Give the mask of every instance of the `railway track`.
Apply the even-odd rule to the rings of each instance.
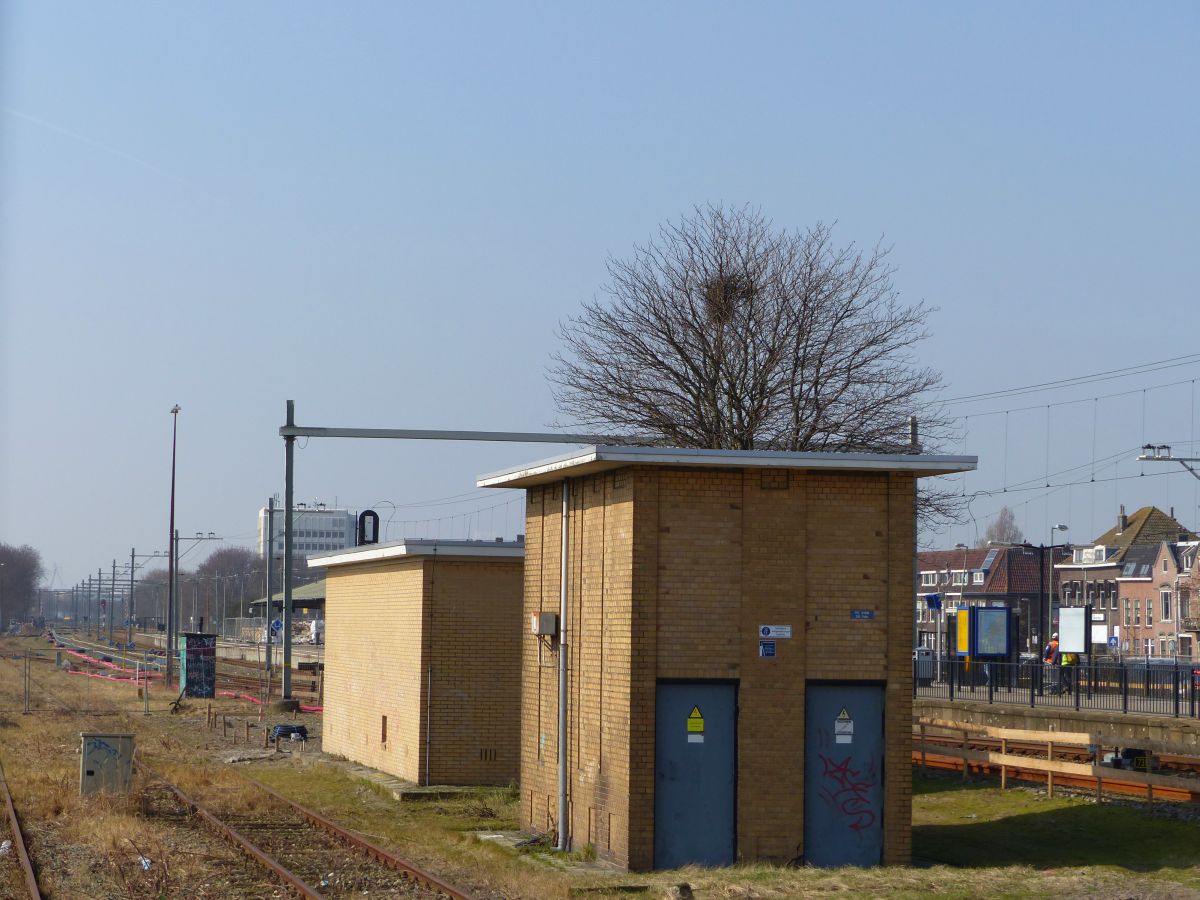
[[[185,793],[181,789],[143,764],[142,770],[171,793],[183,805],[193,811],[200,820],[270,872],[298,896],[306,898],[399,897],[469,899],[467,894],[289,799],[265,785],[243,776],[244,780],[271,798],[269,804],[252,812],[224,812],[219,815]]]
[[[0,789],[3,795],[3,802],[6,809],[11,845],[20,864],[26,889],[31,900],[41,900],[41,895],[37,880],[28,851],[17,813],[4,775],[2,766],[0,766]]]

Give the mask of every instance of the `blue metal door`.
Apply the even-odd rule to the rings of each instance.
[[[804,830],[804,861],[812,866],[872,866],[880,864],[882,855],[884,734],[883,729],[884,688],[878,685],[808,684],[806,694]]]
[[[701,682],[692,683],[666,682],[657,685],[655,777],[654,868],[674,868],[691,863],[712,866],[730,865],[734,862],[736,835],[735,811],[736,761],[736,684]]]

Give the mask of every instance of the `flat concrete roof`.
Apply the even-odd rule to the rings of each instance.
[[[845,453],[722,450],[691,448],[632,447],[593,445],[559,456],[477,477],[477,487],[525,488],[559,480],[634,465],[715,468],[777,468],[843,471],[910,471],[921,477],[972,471],[977,467],[978,457],[912,454]]]
[[[315,556],[309,556],[307,562],[309,568],[323,568],[400,558],[418,557],[523,559],[525,548],[524,542],[469,540],[408,539],[384,544],[365,545]]]

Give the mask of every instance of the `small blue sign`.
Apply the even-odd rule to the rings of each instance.
[[[277,618],[271,622],[271,632],[277,634],[282,630],[282,624],[281,620]]]
[[[875,615],[875,611],[871,609],[856,609],[851,611],[851,618],[854,620],[867,620],[874,619]]]
[[[776,641],[772,640],[759,640],[759,656],[763,658],[772,658],[776,656]]]
[[[1118,648],[1118,637],[1114,635],[1108,639],[1108,648],[1115,650]]]
[[[932,610],[941,610],[943,607],[941,595],[937,593],[933,593],[925,595],[926,605],[927,609]]]

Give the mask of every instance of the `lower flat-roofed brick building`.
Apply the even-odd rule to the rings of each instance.
[[[911,850],[911,739],[915,491],[917,477],[972,469],[974,457],[759,452],[590,447],[566,456],[479,478],[479,485],[527,488],[527,523],[522,648],[521,825],[537,833],[560,833],[559,763],[566,762],[565,843],[635,869],[667,868],[693,862],[718,866],[740,860],[801,860],[818,865],[908,863]],[[564,567],[566,572],[567,756],[561,758],[558,724],[560,638],[554,634]],[[562,557],[564,494],[567,524],[565,565]]]
[[[523,543],[511,542],[410,540],[393,544],[369,545],[309,559],[309,566],[327,568],[323,749],[418,784],[509,784],[518,774],[520,646]]]

